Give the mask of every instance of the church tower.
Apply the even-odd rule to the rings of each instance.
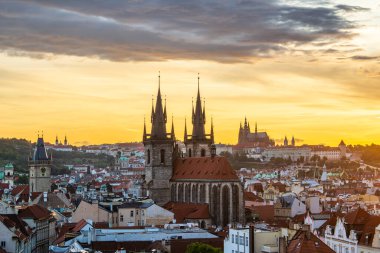
[[[214,137],[213,124],[211,124],[211,133],[206,135],[205,130],[206,116],[205,107],[205,103],[202,109],[202,104],[200,95],[199,82],[199,75],[198,78],[198,90],[196,102],[195,111],[192,107],[192,120],[193,128],[192,135],[187,135],[187,129],[185,125],[185,131],[184,142],[186,146],[186,153],[188,157],[202,157],[211,155],[210,150],[211,146],[214,142]]]
[[[50,186],[51,186],[50,182],[52,162],[52,157],[49,158],[45,148],[43,137],[38,137],[36,145],[33,156],[29,158],[29,164],[28,162],[29,170],[29,185],[30,193],[35,192],[47,192],[51,190]]]
[[[159,78],[159,84],[155,108],[152,102],[151,122],[152,126],[150,134],[147,134],[145,121],[144,125],[143,141],[145,150],[145,186],[147,191],[147,195],[151,197],[158,205],[162,205],[170,201],[170,187],[169,182],[172,176],[173,168],[173,157],[175,140],[174,129],[174,125],[172,122],[172,129],[171,133],[167,133],[166,128],[167,119],[166,102],[164,107],[162,101],[160,87],[160,75]]]

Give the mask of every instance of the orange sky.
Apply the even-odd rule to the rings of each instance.
[[[236,56],[232,48],[222,60],[223,49],[216,55],[208,55],[202,58],[202,53],[191,45],[191,49],[177,49],[179,57],[167,54],[162,45],[156,50],[163,50],[156,58],[141,59],[141,53],[133,59],[116,59],[91,53],[81,55],[77,52],[52,50],[48,47],[34,49],[25,43],[14,48],[10,46],[1,47],[3,38],[0,31],[0,136],[23,138],[35,140],[37,131],[43,130],[47,141],[53,142],[57,134],[62,140],[65,134],[73,145],[141,141],[144,115],[149,119],[152,95],[156,96],[158,71],[161,71],[161,90],[167,97],[167,107],[169,115],[173,114],[177,138],[182,139],[185,117],[190,118],[192,97],[196,95],[197,73],[200,72],[201,96],[206,98],[207,132],[210,127],[210,116],[214,118],[216,142],[236,144],[239,124],[246,115],[252,127],[257,120],[259,131],[267,131],[272,139],[278,140],[294,135],[300,143],[337,145],[341,139],[350,144],[380,143],[380,60],[379,15],[380,7],[372,1],[363,1],[362,8],[369,9],[358,13],[346,12],[341,15],[356,24],[351,35],[325,44],[320,40],[299,45],[295,42],[278,43],[285,49],[269,51],[263,57],[259,52],[248,56]],[[354,1],[343,1],[347,4],[359,4]],[[10,34],[18,32],[8,29]],[[0,12],[0,19],[6,15]],[[45,9],[61,8],[53,6]]]

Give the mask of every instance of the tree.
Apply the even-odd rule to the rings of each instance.
[[[17,181],[16,180],[16,184],[20,185],[24,184],[28,184],[29,183],[29,179],[28,176],[24,175],[20,175]]]
[[[55,183],[52,183],[51,186],[51,192],[55,192],[53,191],[59,188],[58,187]]]
[[[218,248],[213,247],[207,244],[203,243],[196,242],[196,243],[189,244],[186,250],[186,253],[222,253],[222,251]]]

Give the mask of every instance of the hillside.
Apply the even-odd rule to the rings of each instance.
[[[10,139],[0,138],[0,167],[4,166],[5,164],[9,162],[13,163],[16,172],[23,173],[28,172],[28,157],[33,153],[33,149],[34,145],[28,141],[24,139],[16,139],[14,138]],[[97,167],[103,167],[112,166],[114,163],[114,158],[110,156],[102,154],[103,155],[94,155],[96,154],[77,152],[79,151],[72,152],[49,151],[48,150],[49,156],[52,152],[53,156],[53,167],[52,174],[54,175],[66,173],[68,172],[64,165],[67,164],[81,164],[86,163],[95,165]]]

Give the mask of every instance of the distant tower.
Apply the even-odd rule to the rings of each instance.
[[[295,146],[295,139],[293,135],[291,142],[291,145],[294,146]]]
[[[46,192],[50,191],[50,181],[52,162],[52,157],[48,157],[45,147],[43,137],[38,137],[36,145],[33,156],[29,158],[29,183],[30,193],[35,192]]]
[[[68,145],[67,136],[65,134],[64,145],[67,146]]]
[[[211,129],[210,134],[206,134],[205,131],[206,116],[205,107],[205,103],[202,110],[202,104],[200,95],[199,82],[199,75],[198,77],[198,90],[196,102],[195,111],[192,107],[192,119],[193,129],[191,137],[185,133],[184,140],[186,147],[187,153],[186,151],[188,157],[202,157],[211,155],[210,150],[212,143],[213,145],[214,137],[213,124],[211,124]]]
[[[347,149],[347,147],[343,140],[341,140],[340,144],[338,146],[340,150],[340,154],[341,158],[344,157],[346,157]]]
[[[151,124],[152,123],[151,133],[147,135],[145,121],[144,125],[143,141],[145,150],[145,186],[147,193],[158,205],[162,205],[170,201],[170,188],[169,181],[172,176],[174,144],[175,144],[174,127],[174,123],[172,123],[172,132],[167,134],[166,127],[167,120],[166,103],[163,108],[160,87],[160,74],[159,77],[159,84],[155,109],[152,102]]]
[[[14,167],[12,163],[9,163],[5,165],[4,170],[4,183],[8,183],[9,184],[9,188],[12,188],[14,185]]]
[[[286,136],[285,137],[284,142],[284,146],[288,146],[288,140]]]
[[[55,143],[56,146],[60,145],[59,144],[58,136],[56,136]]]

